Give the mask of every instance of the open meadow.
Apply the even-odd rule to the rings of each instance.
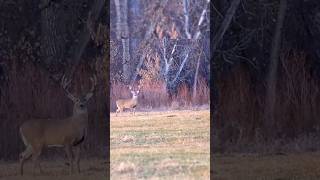
[[[113,112],[111,115],[111,138],[111,179],[203,179],[209,179],[210,173],[210,125],[209,110],[190,111],[147,112],[139,112],[134,115],[130,113],[121,113],[116,116]]]
[[[242,180],[316,180],[320,179],[320,152],[313,152],[311,153],[296,153],[284,154],[274,155],[276,154],[269,155],[247,154],[243,154],[221,155],[218,154],[214,155],[213,167],[213,171],[212,175],[214,180],[235,180],[233,179]]]
[[[69,175],[69,166],[65,165],[66,160],[60,159],[50,160],[41,160],[41,166],[43,170],[43,174],[39,174],[39,170],[37,168],[37,172],[35,176],[33,176],[32,171],[33,163],[29,160],[25,165],[25,169],[24,176],[20,176],[19,171],[19,164],[16,162],[0,162],[0,179],[7,180],[88,180],[90,179],[103,180],[107,179],[106,162],[105,160],[95,159],[82,159],[80,162],[81,172],[80,174],[74,173],[73,175]]]

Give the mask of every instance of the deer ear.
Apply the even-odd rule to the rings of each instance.
[[[139,90],[138,89],[137,94],[139,94]]]

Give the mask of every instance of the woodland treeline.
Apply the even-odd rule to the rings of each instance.
[[[110,14],[111,18],[110,27],[110,74],[111,88],[110,92],[111,104],[111,111],[116,110],[115,101],[119,98],[130,97],[129,85],[136,86],[141,85],[141,93],[138,108],[156,109],[162,107],[169,107],[175,104],[179,107],[208,104],[209,98],[209,85],[210,67],[209,69],[210,43],[209,37],[210,29],[210,1],[204,0],[181,0],[177,1],[161,0],[137,0],[133,1],[127,0],[112,0],[110,3]]]
[[[72,114],[73,103],[67,97],[60,84],[61,76],[65,76],[72,79],[70,91],[77,97],[89,91],[90,85],[90,77],[96,73],[98,83],[93,97],[88,106],[89,116],[89,124],[88,137],[85,142],[85,155],[107,156],[107,150],[109,124],[107,120],[109,104],[107,83],[109,75],[108,69],[109,61],[109,27],[108,4],[103,0],[87,1],[89,0],[61,1],[46,0],[24,1],[14,0],[10,1],[0,1],[0,159],[18,159],[18,154],[25,148],[19,136],[19,127],[24,121],[34,118],[64,118]]]
[[[213,57],[213,71],[212,108],[213,112],[212,121],[213,130],[211,139],[214,152],[227,152],[242,151],[249,152],[284,151],[302,151],[319,150],[320,124],[319,114],[320,110],[320,80],[319,76],[320,58],[320,18],[319,14],[320,2],[316,0],[291,0],[258,1],[252,0],[215,0],[211,5],[212,24],[211,35],[212,39],[211,50]]]

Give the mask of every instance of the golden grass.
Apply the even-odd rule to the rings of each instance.
[[[41,174],[39,174],[38,170],[35,176],[32,175],[32,169],[33,163],[29,160],[25,165],[24,176],[20,176],[18,170],[19,166],[17,162],[0,162],[0,179],[11,180],[84,180],[93,179],[100,180],[107,179],[107,176],[105,160],[91,159],[81,160],[80,164],[81,168],[81,173],[79,174],[76,173],[72,175],[69,175],[69,166],[65,165],[65,160],[51,160],[53,161],[43,160],[41,162],[41,166],[44,172]]]
[[[111,179],[203,179],[209,179],[210,171],[210,151],[209,153],[210,143],[209,139],[210,133],[210,119],[208,110],[203,110],[199,111],[181,111],[159,112],[140,112],[133,115],[129,112],[116,115],[111,113],[111,175]]]

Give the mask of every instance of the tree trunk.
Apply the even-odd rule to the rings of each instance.
[[[123,1],[117,0],[115,0],[116,9],[117,13],[117,38],[122,40],[122,68],[124,79],[125,82],[128,83],[130,79],[130,70],[129,66],[130,58],[130,53],[129,49],[130,47],[129,36],[128,17],[128,1],[126,0],[121,0]]]
[[[277,21],[275,29],[274,34],[271,50],[270,58],[269,71],[267,82],[266,102],[265,107],[265,119],[264,119],[266,127],[268,128],[268,135],[270,136],[275,133],[273,132],[272,132],[274,128],[274,116],[276,92],[277,70],[278,66],[279,52],[281,40],[281,33],[284,22],[286,11],[287,4],[286,0],[280,0],[280,3],[278,13]]]
[[[232,18],[233,18],[240,3],[240,0],[233,0],[225,15],[225,16],[221,25],[217,31],[212,41],[213,41],[212,45],[211,46],[211,51],[210,53],[212,57],[213,61],[214,61],[213,57],[216,49],[218,45],[223,38],[223,37],[231,22]],[[218,112],[219,98],[218,92],[215,82],[216,84],[215,80],[214,82],[211,82],[213,88],[211,88],[213,92],[212,94],[213,94],[210,99],[210,109],[213,111],[211,119],[212,117],[212,122],[217,119]],[[211,74],[211,79],[215,79],[217,78],[213,75],[217,75],[217,73],[213,72]],[[213,65],[215,63],[211,63],[211,68],[209,68],[213,71],[214,70]],[[221,1],[224,2],[226,1]]]
[[[41,53],[43,58],[44,64],[45,64],[47,69],[52,73],[58,73],[56,72],[60,70],[59,64],[64,60],[63,54],[64,56],[65,42],[63,38],[62,38],[65,33],[65,26],[58,26],[58,24],[64,24],[64,19],[62,18],[58,19],[57,17],[59,13],[59,9],[58,9],[54,6],[49,6],[49,7],[42,10],[41,13]],[[50,0],[42,0],[41,3],[44,4],[49,4]],[[61,22],[57,22],[57,18],[59,21]]]
[[[78,66],[82,55],[84,50],[88,43],[90,39],[90,31],[87,26],[84,26],[79,36],[79,40],[78,43],[75,44],[71,50],[70,67],[71,65],[70,71],[66,72],[69,73],[69,77],[70,75],[71,77]],[[90,10],[90,15],[88,18],[88,20],[95,21],[97,20],[105,3],[105,0],[96,0],[92,6],[92,7]]]
[[[207,8],[210,4],[210,0],[207,0],[207,4],[204,8],[202,12],[197,25],[197,29],[193,37],[193,39],[198,40],[201,34],[201,32],[200,27],[205,19],[205,15],[207,12]]]
[[[198,75],[200,63],[201,55],[198,57],[197,64],[194,78],[193,89],[193,94],[192,96],[193,102],[194,104],[196,99],[197,93],[197,87]]]
[[[184,14],[185,19],[184,28],[187,39],[191,39],[191,35],[189,29],[189,5],[188,0],[183,0]]]
[[[213,44],[211,48],[211,51],[212,55],[214,54],[217,47],[220,42],[223,38],[223,37],[231,22],[232,18],[233,18],[240,3],[240,0],[233,0],[228,10],[222,23],[215,36],[214,35]]]

